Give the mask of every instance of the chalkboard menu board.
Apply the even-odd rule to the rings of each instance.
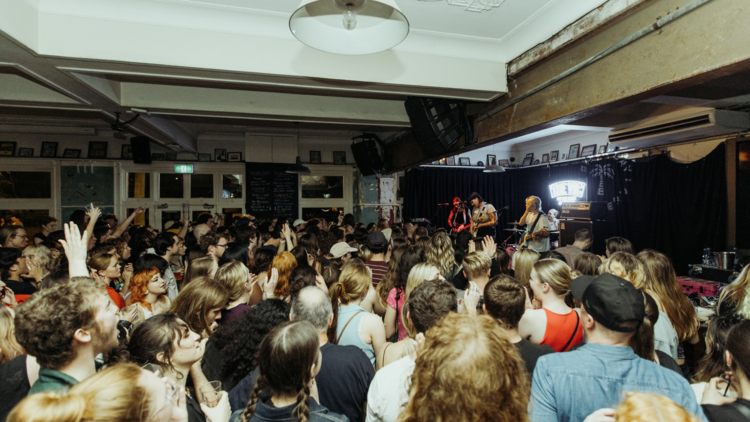
[[[270,218],[274,216],[282,218],[298,218],[298,205],[299,175],[285,173],[290,164],[246,163],[246,180],[248,184],[246,210],[257,218]]]

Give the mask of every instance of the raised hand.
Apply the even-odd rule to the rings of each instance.
[[[87,211],[86,214],[90,217],[91,221],[96,221],[99,217],[101,214],[101,209],[95,207],[92,202],[90,205],[91,211]]]
[[[466,308],[467,313],[476,315],[477,311],[477,306],[479,301],[480,293],[478,287],[476,283],[470,281],[469,286],[465,292],[464,299],[464,304]]]
[[[270,276],[264,285],[264,291],[266,295],[266,298],[271,298],[275,297],[274,294],[275,289],[278,283],[278,271],[276,268],[272,268],[270,272]]]
[[[483,250],[488,254],[491,259],[495,258],[495,257],[497,250],[497,246],[494,240],[491,236],[485,236],[483,240],[482,239]]]
[[[71,221],[68,225],[63,225],[65,237],[65,240],[60,240],[69,262],[69,273],[70,277],[83,276],[89,276],[86,264],[86,260],[88,249],[88,236],[85,230],[81,235],[78,226]]]

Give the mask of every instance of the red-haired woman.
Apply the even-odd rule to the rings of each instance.
[[[166,282],[161,276],[157,268],[151,267],[141,270],[132,277],[130,287],[132,303],[136,305],[144,314],[145,319],[166,312],[172,304],[166,294]]]

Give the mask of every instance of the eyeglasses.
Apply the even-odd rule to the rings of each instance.
[[[228,244],[217,244],[216,247],[224,247],[224,248],[228,247]]]

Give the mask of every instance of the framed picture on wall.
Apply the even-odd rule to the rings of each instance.
[[[201,162],[211,162],[211,154],[209,153],[199,153],[198,156],[198,161]]]
[[[522,163],[522,166],[527,166],[532,164],[534,154],[532,153],[530,153],[526,155]]]
[[[607,145],[602,145],[599,147],[598,154],[602,154],[606,152],[606,149]]]
[[[582,148],[580,156],[583,157],[591,156],[595,154],[596,154],[596,146],[594,143],[593,145],[589,145]]]
[[[17,143],[15,142],[10,142],[2,141],[4,142],[0,142],[0,156],[3,157],[11,157],[15,155],[15,152]]]
[[[121,159],[133,159],[132,146],[130,145],[122,145],[121,150]]]
[[[94,141],[90,141],[88,147],[87,158],[107,158],[107,154],[108,144],[107,142]]]
[[[56,142],[42,142],[41,152],[40,157],[52,158],[56,157],[57,153],[58,143]]]
[[[33,157],[34,148],[18,148],[18,157]]]
[[[455,164],[455,156],[448,156],[450,157],[446,157],[446,164],[450,166],[456,165]]]
[[[550,156],[548,155],[550,154],[544,154],[543,153],[541,162],[544,163],[549,163]]]
[[[460,157],[459,160],[459,164],[462,166],[470,166],[470,158],[468,157]]]
[[[227,161],[227,153],[226,149],[215,149],[215,154],[214,154],[216,162],[221,161]]]
[[[568,159],[574,159],[579,157],[579,154],[580,144],[574,144],[570,146],[570,147],[568,155]]]
[[[334,164],[346,164],[346,152],[344,151],[333,151],[333,160]]]
[[[555,150],[557,151],[551,151],[550,156],[550,162],[554,162],[558,161],[559,155],[559,150]]]
[[[242,160],[242,153],[240,152],[231,152],[227,154],[228,161],[231,162],[241,162]]]
[[[498,163],[499,163],[500,166],[505,167],[509,167],[510,165],[510,163],[508,159],[500,159]]]
[[[65,149],[63,153],[63,158],[80,158],[81,150],[79,149]]]
[[[486,164],[489,166],[493,166],[497,165],[497,162],[496,155],[489,154],[487,155]]]
[[[321,151],[310,151],[310,163],[313,164],[321,164]]]

